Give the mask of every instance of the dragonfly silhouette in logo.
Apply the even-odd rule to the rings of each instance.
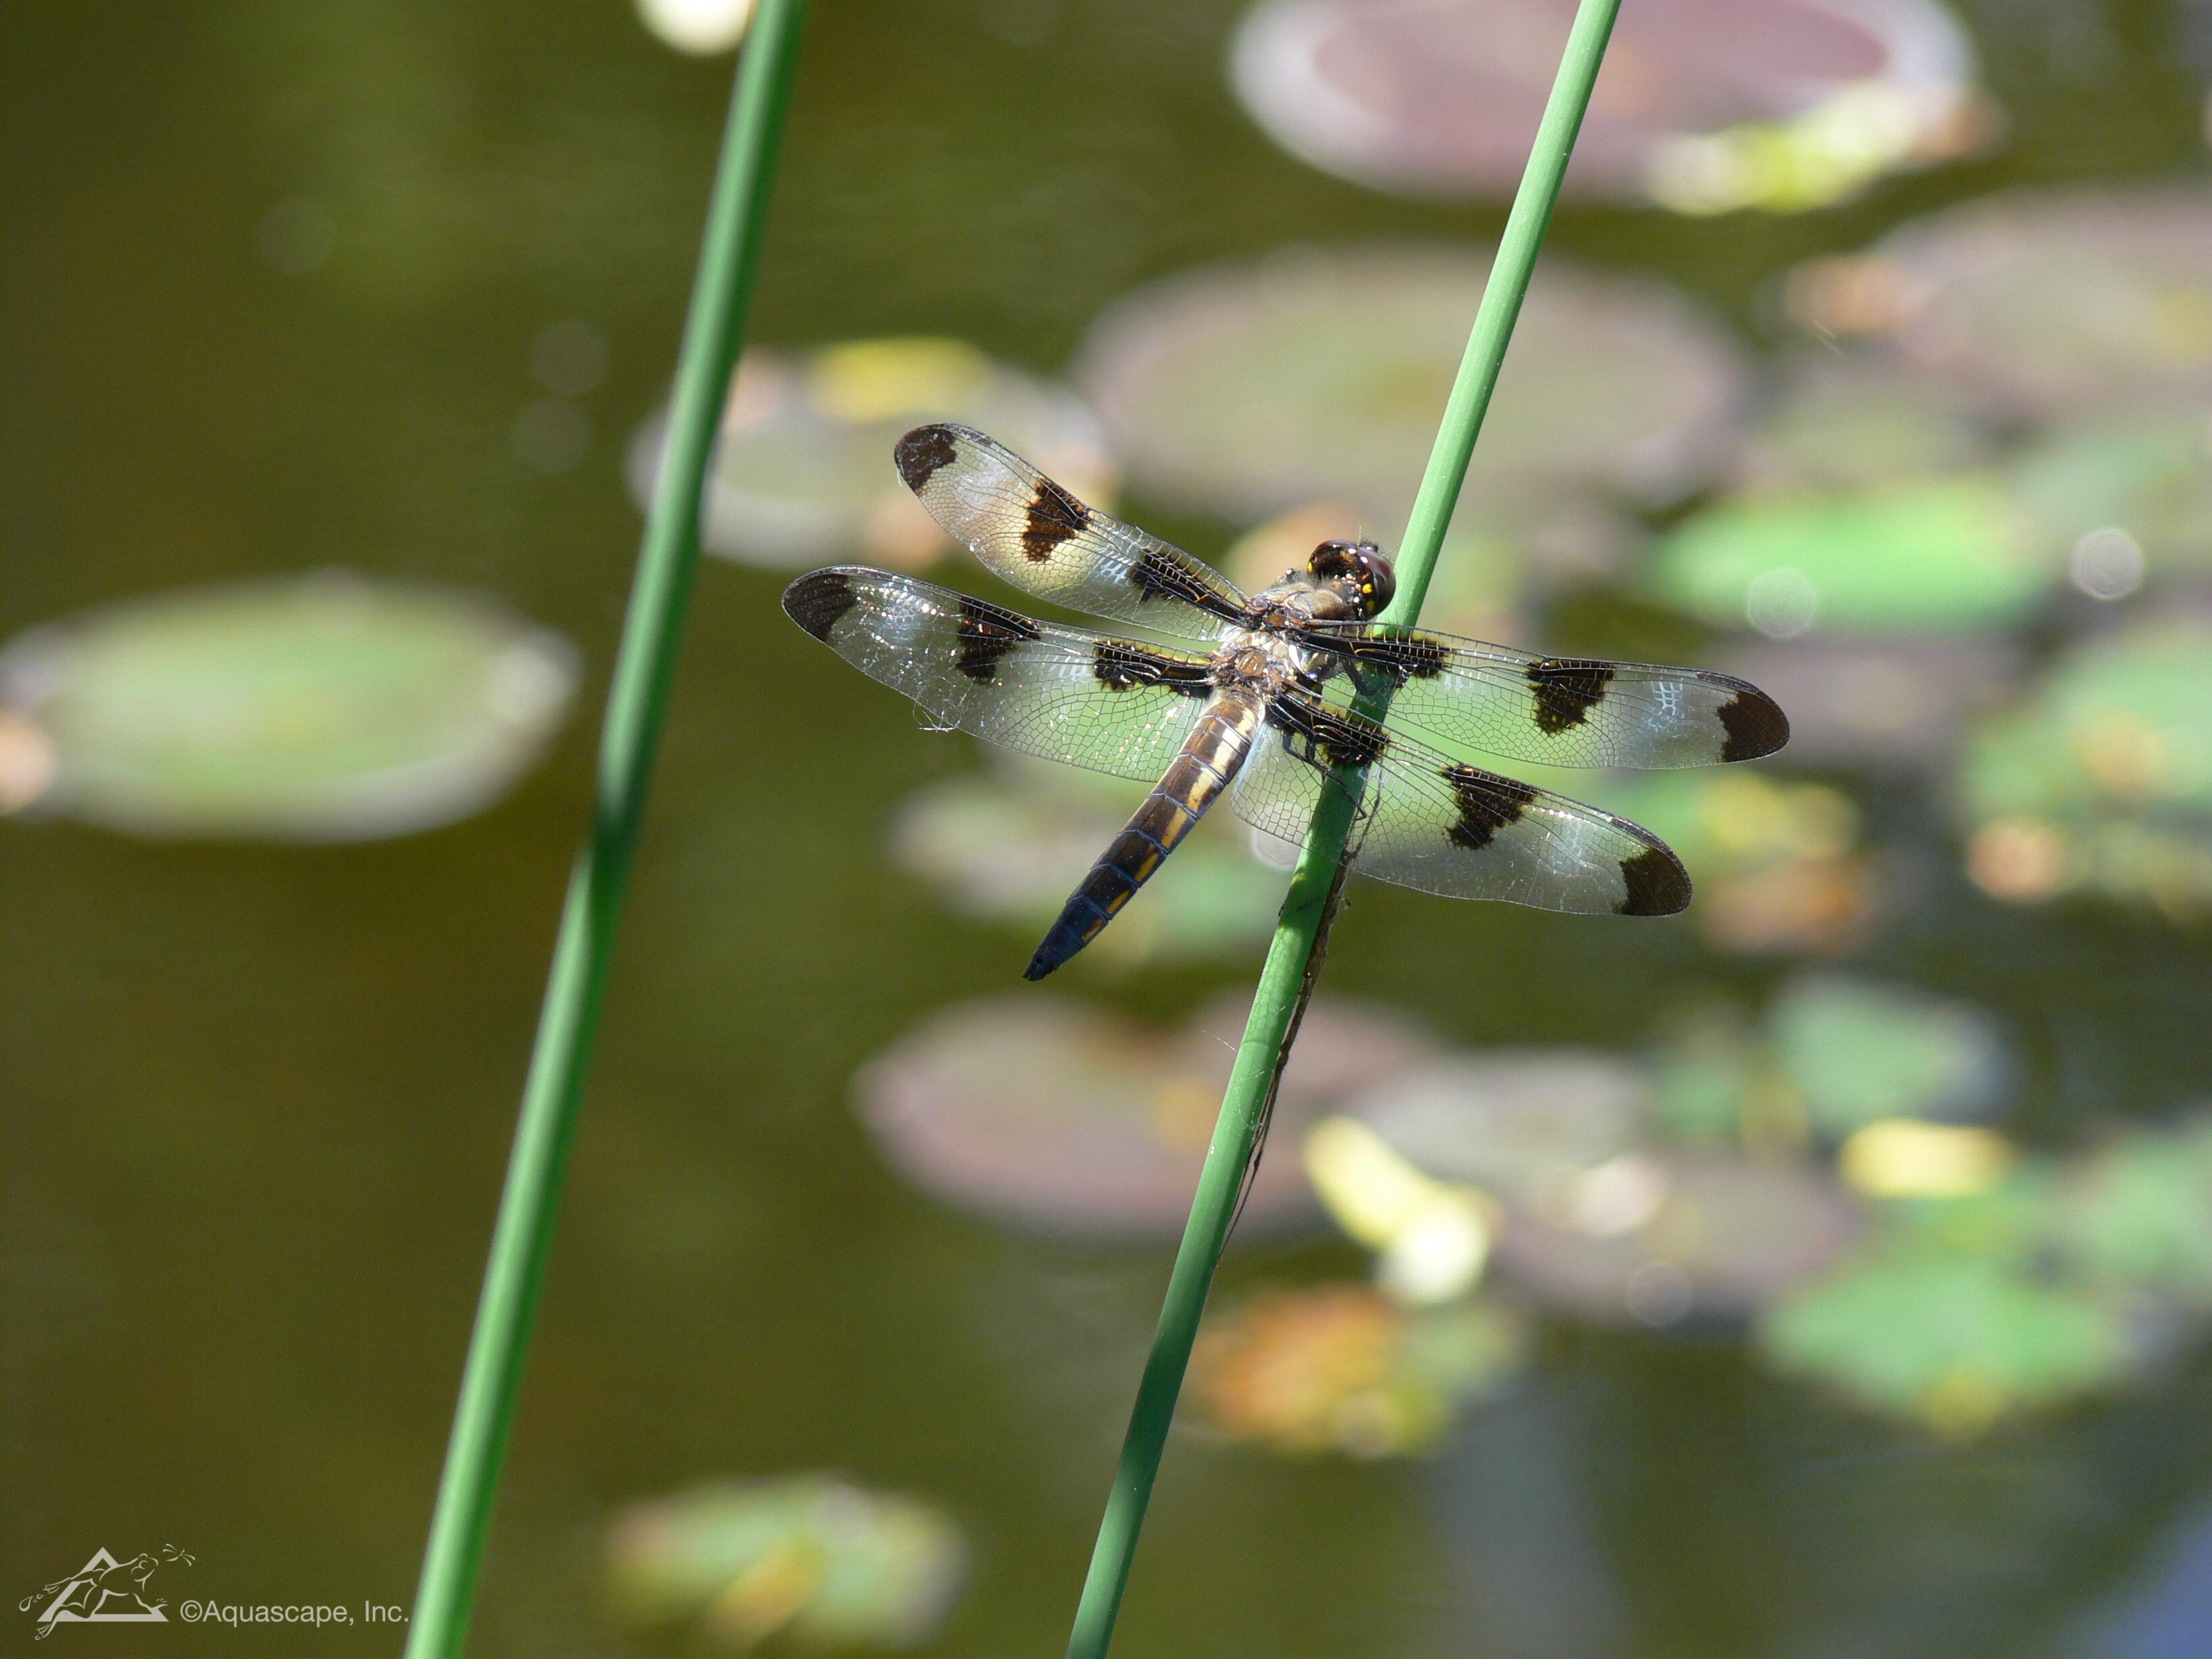
[[[864,567],[831,567],[801,576],[784,593],[783,608],[803,628],[866,673],[909,696],[933,721],[1021,751],[1157,785],[1068,900],[1024,972],[1032,981],[1052,972],[1098,934],[1219,797],[1263,832],[1297,843],[1338,766],[1366,768],[1352,845],[1354,871],[1430,892],[1574,912],[1660,916],[1686,907],[1692,884],[1679,858],[1656,837],[1630,821],[1449,757],[1423,738],[1512,759],[1577,767],[1666,768],[1758,758],[1782,747],[1790,730],[1781,708],[1747,682],[1707,671],[1532,654],[1424,630],[1376,625],[1395,584],[1389,562],[1369,542],[1323,541],[1302,570],[1250,597],[1195,557],[1086,505],[981,432],[935,423],[908,432],[894,447],[900,475],[938,521],[1002,580],[1052,603],[1200,644],[1185,649],[1054,625],[920,580]],[[1348,706],[1366,690],[1392,693],[1386,720],[1374,723]]]

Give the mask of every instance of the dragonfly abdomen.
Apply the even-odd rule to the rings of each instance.
[[[1024,978],[1036,981],[1054,970],[1089,944],[1158,869],[1231,781],[1249,754],[1264,712],[1257,699],[1239,690],[1218,696],[1205,710],[1157,787],[1146,798],[1070,897],[1024,971]]]

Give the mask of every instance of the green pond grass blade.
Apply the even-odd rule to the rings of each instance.
[[[571,874],[410,1626],[407,1659],[453,1659],[463,1648],[608,972],[608,968],[697,556],[702,492],[727,384],[738,352],[796,59],[803,0],[763,0],[740,62],[681,349],[660,479],[647,521],[604,720],[594,817]]]
[[[1325,791],[1309,830],[1269,950],[1175,1264],[1074,1620],[1067,1659],[1103,1659],[1109,1646],[1141,1524],[1199,1324],[1257,1132],[1260,1114],[1321,930],[1358,807],[1359,774],[1340,773],[1345,789]],[[1619,9],[1620,0],[1580,0],[1559,69],[1513,205],[1398,556],[1396,598],[1382,619],[1396,624],[1416,621],[1479,434]],[[1355,706],[1378,717],[1388,703],[1362,698]]]

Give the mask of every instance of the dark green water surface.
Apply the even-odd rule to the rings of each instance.
[[[6,1267],[2,1644],[32,1641],[16,1602],[100,1548],[191,1552],[163,1590],[243,1603],[410,1601],[638,532],[620,460],[671,366],[730,71],[659,46],[620,1],[238,0],[228,5],[10,7],[0,28],[6,100],[0,635],[146,588],[332,563],[483,587],[584,647],[587,705],[550,762],[495,811],[428,836],[338,849],[146,842],[64,823],[0,823]],[[697,595],[477,1614],[474,1652],[557,1659],[685,1649],[623,1633],[599,1606],[598,1536],[615,1507],[712,1476],[826,1468],[939,1502],[966,1527],[976,1555],[967,1592],[928,1652],[992,1657],[1059,1653],[1168,1264],[1164,1250],[1053,1245],[986,1227],[900,1184],[847,1109],[850,1073],[931,1009],[1013,987],[1030,940],[956,920],[882,856],[885,814],[920,783],[975,764],[785,621],[775,575],[708,561]],[[2104,1601],[2141,1583],[2212,1498],[2212,1363],[2185,1352],[2151,1388],[1959,1446],[1875,1424],[1761,1370],[1737,1348],[1558,1327],[1542,1335],[1530,1377],[1427,1462],[1289,1464],[1182,1437],[1171,1445],[1121,1626],[1127,1655],[1679,1659],[2075,1654]],[[1236,110],[1219,66],[1237,9],[1221,0],[903,0],[817,8],[753,318],[765,343],[939,331],[1054,373],[1102,303],[1149,277],[1291,241],[1496,234],[1503,210],[1398,203],[1325,178],[1276,151]],[[1971,17],[2009,144],[1818,215],[1697,221],[1588,205],[1562,212],[1553,241],[1595,265],[1656,270],[1758,334],[1778,271],[2012,182],[2202,173],[2201,82],[2181,52],[2188,17],[2136,1],[1989,0]],[[2205,933],[2100,910],[2000,911],[1948,876],[1875,945],[1866,969],[1984,1005],[2021,1045],[2028,1136],[2157,1112],[2202,1091],[2212,1058]],[[1684,923],[1631,928],[1368,890],[1336,933],[1330,986],[1407,1008],[1453,1042],[1635,1043],[1681,987],[1759,992],[1782,966],[1709,952]],[[514,457],[533,337],[576,317],[612,344],[586,462],[550,477]],[[392,1652],[389,1632],[194,1629],[58,1627],[51,1654]],[[1069,987],[1168,1023],[1255,970],[1257,960]],[[256,251],[272,206],[297,198],[328,216],[329,258],[288,276]],[[1345,1247],[1233,1254],[1226,1279],[1360,1267]],[[1917,797],[1874,795],[1875,825],[1931,842]]]

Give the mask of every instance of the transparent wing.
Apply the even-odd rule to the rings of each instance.
[[[1245,763],[1231,797],[1236,811],[1262,830],[1294,843],[1302,842],[1322,790],[1339,787],[1327,764],[1367,764],[1360,818],[1353,831],[1354,872],[1425,891],[1582,914],[1670,915],[1688,905],[1692,886],[1686,868],[1666,845],[1632,821],[1462,763],[1310,698],[1296,695],[1278,700],[1271,713],[1271,730]]]
[[[1213,639],[1242,612],[1246,599],[1241,590],[1201,562],[1156,538],[1088,507],[1026,462],[983,434],[961,425],[941,423],[915,428],[898,441],[894,456],[903,480],[941,526],[1004,580],[1040,598],[1091,614],[1198,639]]]
[[[1753,759],[1781,749],[1790,735],[1787,718],[1769,696],[1747,682],[1711,671],[1594,659],[1540,657],[1487,642],[1440,634],[1324,623],[1298,631],[1301,644],[1334,653],[1346,672],[1329,687],[1344,694],[1379,673],[1395,684],[1388,722],[1501,757],[1562,766],[1660,769]]]
[[[1046,624],[929,583],[866,568],[837,567],[811,572],[792,584],[782,599],[787,615],[863,672],[906,695],[935,720],[1013,750],[1123,777],[1157,782],[1176,756],[1213,690],[1204,659]]]

